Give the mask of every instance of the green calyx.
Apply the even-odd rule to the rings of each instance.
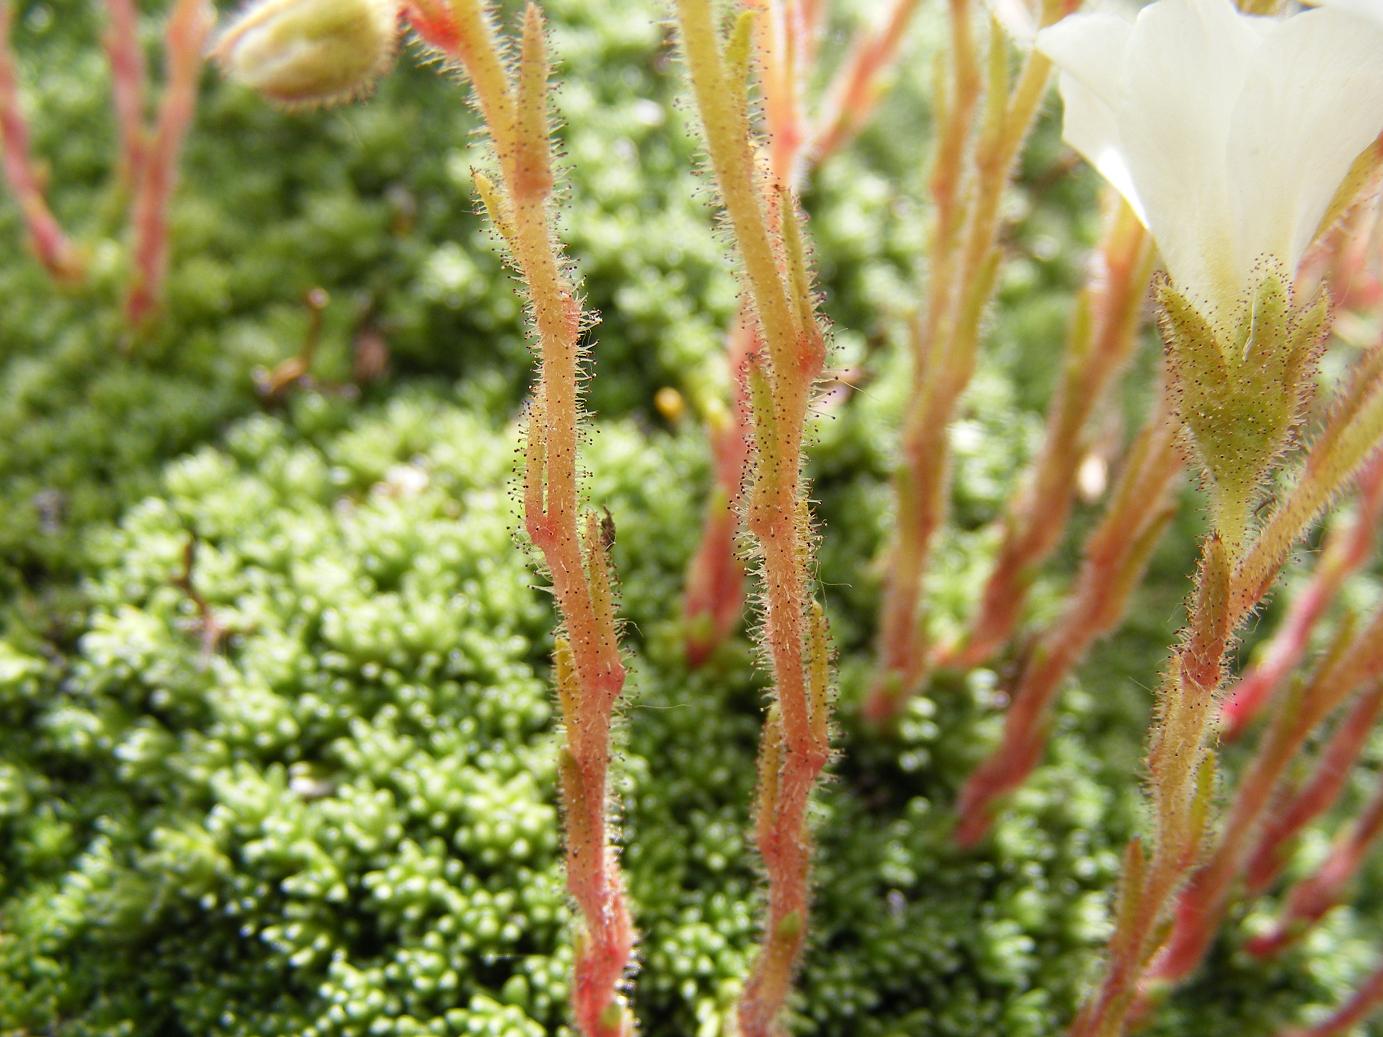
[[[1320,345],[1329,329],[1329,301],[1323,292],[1301,307],[1293,306],[1289,282],[1280,272],[1270,271],[1260,279],[1248,303],[1227,324],[1213,324],[1165,278],[1156,287],[1162,334],[1167,347],[1169,378],[1181,418],[1194,441],[1197,455],[1212,481],[1216,528],[1232,548],[1242,540],[1256,494],[1285,446],[1309,395],[1310,379]]]

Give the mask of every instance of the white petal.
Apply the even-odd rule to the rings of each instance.
[[[1161,0],[1141,11],[1128,44],[1124,91],[1116,111],[1124,152],[1152,231],[1171,276],[1185,292],[1204,303],[1217,303],[1239,295],[1244,271],[1235,268],[1236,212],[1226,158],[1233,116],[1254,54],[1262,38],[1261,26],[1239,14],[1229,0]]]
[[[1037,47],[1060,68],[1059,87],[1063,103],[1063,138],[1119,190],[1144,223],[1148,222],[1123,153],[1115,110],[1122,93],[1122,78],[1125,66],[1125,49],[1132,30],[1132,19],[1120,13],[1105,11],[1073,15],[1038,33]]]
[[[1120,95],[1123,76],[1125,70],[1124,51],[1133,29],[1133,20],[1121,8],[1072,15],[1041,31],[1037,38],[1037,47],[1063,71],[1071,75],[1107,103],[1114,104]]]
[[[1141,222],[1148,225],[1148,218],[1123,152],[1114,110],[1071,73],[1061,72],[1059,86],[1063,102],[1063,139],[1086,159],[1127,201]]]
[[[1383,0],[1319,0],[1318,7],[1327,8],[1369,19],[1383,26]]]
[[[1353,161],[1383,130],[1383,19],[1376,23],[1336,9],[1309,11],[1275,23],[1256,56],[1235,114],[1229,144],[1230,172],[1236,183],[1242,236],[1238,244],[1239,262],[1246,268],[1265,255],[1275,257],[1289,274],[1294,270]]]

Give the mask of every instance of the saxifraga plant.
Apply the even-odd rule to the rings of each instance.
[[[933,164],[930,295],[914,327],[912,383],[895,486],[898,520],[883,589],[878,665],[861,713],[876,725],[896,723],[934,665],[977,667],[1014,634],[1033,569],[1052,553],[1065,526],[1082,455],[1081,434],[1131,351],[1155,242],[1169,271],[1152,283],[1167,358],[1164,394],[1127,453],[1105,516],[1087,542],[1073,598],[1023,662],[1000,746],[961,793],[957,840],[973,847],[1042,754],[1058,686],[1095,640],[1115,628],[1171,514],[1170,489],[1188,457],[1201,472],[1210,514],[1184,630],[1158,689],[1147,762],[1152,835],[1129,842],[1104,975],[1071,1028],[1075,1037],[1120,1035],[1203,960],[1242,879],[1261,890],[1278,874],[1282,846],[1333,799],[1378,712],[1379,620],[1343,634],[1307,684],[1286,687],[1287,673],[1307,655],[1307,635],[1350,572],[1362,565],[1377,517],[1379,440],[1383,440],[1383,348],[1365,353],[1333,397],[1321,431],[1302,434],[1332,316],[1328,299],[1292,285],[1305,248],[1378,179],[1383,18],[1330,9],[1248,25],[1224,0],[1158,0],[1135,24],[1109,13],[1059,21],[1064,7],[1047,1],[1028,29],[1041,32],[1010,83],[1011,44],[993,21],[982,71],[969,3],[949,5],[950,77],[937,76],[941,131]],[[727,32],[710,0],[675,0],[677,33],[743,283],[732,345],[743,383],[721,459],[711,571],[729,572],[737,506],[758,573],[762,655],[773,688],[759,746],[754,835],[768,888],[761,944],[738,1001],[738,1032],[747,1037],[779,1035],[810,930],[813,792],[831,755],[832,655],[814,567],[817,536],[803,460],[827,339],[797,187],[811,140],[828,153],[860,124],[915,4],[898,2],[880,33],[853,50],[818,132],[806,133],[795,91],[822,5],[749,4]],[[565,739],[558,755],[569,889],[579,915],[571,1014],[585,1037],[627,1037],[636,1027],[622,986],[633,957],[634,928],[611,835],[611,725],[625,679],[611,559],[615,522],[583,509],[579,473],[585,333],[592,323],[558,237],[546,46],[540,8],[528,4],[516,45],[506,42],[482,0],[262,0],[221,36],[214,55],[230,74],[288,106],[354,98],[389,67],[403,25],[468,79],[493,148],[494,176],[475,174],[476,190],[524,288],[540,366],[528,409],[523,471],[524,526],[551,579],[560,624],[551,656]],[[1029,482],[1012,496],[977,611],[957,641],[933,649],[927,631],[923,574],[946,512],[949,426],[971,377],[1004,256],[1002,205],[1054,65],[1061,70],[1068,137],[1127,199],[1110,211],[1094,278],[1073,318],[1066,369]],[[138,119],[143,76],[132,5],[112,0],[109,42],[123,178],[133,196],[135,272],[126,315],[137,326],[155,311],[166,262],[167,206],[211,20],[201,0],[176,0],[168,25],[169,83],[152,133]],[[1215,817],[1215,727],[1237,632],[1268,595],[1294,544],[1358,476],[1360,517],[1331,549],[1258,684],[1246,683],[1243,714],[1264,701],[1271,719],[1223,824]],[[1216,81],[1211,132],[1173,149],[1145,117],[1185,102],[1184,84],[1162,96],[1112,88],[1107,46],[1122,47],[1136,75],[1169,55],[1168,38],[1203,48],[1230,40],[1249,84]],[[37,254],[56,277],[69,278],[78,256],[47,208],[28,148],[9,48],[0,46],[0,110],[9,174]],[[1279,926],[1250,947],[1261,955],[1284,948],[1337,901],[1381,827],[1375,799],[1340,839],[1326,867],[1290,892]],[[1306,187],[1292,166],[1267,177],[1237,149],[1220,177],[1219,135],[1237,143],[1236,90],[1251,98],[1247,134],[1284,103],[1288,129],[1324,149],[1324,167]],[[1369,91],[1334,136],[1318,128],[1342,78],[1322,75],[1295,108],[1251,78],[1284,53],[1318,60],[1326,39]],[[1319,777],[1296,788],[1288,773],[1310,736],[1354,694],[1354,709],[1325,749]],[[1204,147],[1192,169],[1216,205],[1187,215],[1163,168]],[[739,606],[732,580],[712,580],[711,633],[690,652],[702,659]],[[1375,979],[1311,1033],[1333,1033],[1368,1010],[1383,990]],[[1258,507],[1273,484],[1286,486],[1261,521]],[[1263,826],[1273,803],[1288,803],[1281,826]],[[763,121],[753,110],[756,52]],[[1227,183],[1247,201],[1219,197]]]

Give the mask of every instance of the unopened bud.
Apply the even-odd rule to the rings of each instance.
[[[258,92],[277,103],[291,107],[338,104],[367,93],[392,62],[396,44],[399,0],[261,0],[248,6],[221,35],[211,53],[227,77]]]

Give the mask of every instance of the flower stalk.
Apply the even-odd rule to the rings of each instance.
[[[985,72],[979,69],[971,26],[971,0],[951,0],[951,78],[949,86],[939,79],[935,106],[942,126],[930,187],[936,212],[928,246],[932,264],[926,310],[913,324],[913,382],[894,482],[897,513],[896,531],[890,547],[879,625],[878,670],[865,704],[865,716],[877,723],[890,723],[927,675],[928,657],[922,589],[931,542],[944,517],[949,468],[947,429],[974,369],[982,317],[996,284],[1001,252],[997,242],[1001,201],[1048,83],[1051,62],[1037,50],[1027,53],[1016,81],[1009,84],[1008,48],[1000,30],[992,24]],[[1060,15],[1060,0],[1044,0],[1043,24]]]
[[[1382,389],[1376,352],[1365,357],[1339,395],[1326,428],[1312,445],[1299,478],[1256,535],[1241,527],[1232,539],[1213,532],[1203,544],[1198,587],[1185,632],[1157,695],[1158,716],[1150,738],[1149,768],[1154,832],[1151,852],[1145,855],[1141,838],[1132,841],[1103,983],[1078,1014],[1071,1037],[1120,1035],[1151,989],[1147,977],[1164,984],[1185,976],[1196,965],[1216,927],[1235,878],[1240,874],[1270,792],[1304,738],[1379,662],[1380,647],[1363,636],[1286,709],[1256,759],[1212,859],[1185,892],[1182,910],[1171,912],[1178,893],[1201,859],[1216,762],[1209,741],[1217,708],[1215,696],[1235,631],[1269,590],[1292,545],[1318,517],[1325,504],[1353,478],[1383,438],[1374,413]],[[1289,329],[1311,326],[1284,317],[1257,324],[1257,342],[1262,348],[1295,351],[1303,346]],[[1243,542],[1248,541],[1236,559],[1225,543]],[[1201,454],[1216,448],[1214,438],[1199,444]],[[1252,460],[1269,453],[1262,448],[1248,452]],[[1293,422],[1285,420],[1278,424],[1284,436]],[[1379,631],[1371,629],[1373,642],[1379,642]]]
[[[1263,651],[1262,658],[1241,677],[1227,696],[1221,710],[1222,737],[1232,741],[1239,737],[1275,691],[1303,659],[1309,647],[1311,634],[1349,576],[1366,563],[1373,553],[1373,545],[1383,513],[1383,458],[1379,458],[1361,475],[1358,511],[1348,526],[1332,529],[1308,585],[1293,598],[1283,624]]]
[[[819,164],[846,145],[862,129],[883,91],[881,80],[895,60],[919,0],[897,0],[878,30],[861,32],[828,94],[825,108],[812,125],[803,99],[804,81],[816,56],[822,8],[788,0],[759,0],[755,42],[763,93],[762,113],[770,180],[795,187]],[[744,568],[737,551],[741,491],[745,483],[751,433],[746,382],[746,359],[762,348],[753,316],[743,305],[726,335],[726,361],[733,388],[728,407],[715,406],[707,416],[713,461],[714,485],[706,507],[700,542],[688,565],[684,603],[687,656],[691,666],[701,665],[738,625],[744,600]],[[771,217],[776,210],[770,198],[764,205]]]
[[[1021,786],[1039,762],[1050,728],[1052,707],[1063,681],[1098,639],[1113,629],[1124,614],[1130,594],[1139,583],[1150,556],[1174,512],[1171,494],[1184,463],[1177,442],[1178,429],[1166,406],[1165,401],[1151,417],[1130,450],[1105,515],[1087,543],[1078,579],[1066,610],[1039,638],[1023,665],[1005,720],[1001,742],[967,780],[959,799],[956,842],[971,847],[989,830],[998,799]]]
[[[996,559],[981,596],[979,608],[962,640],[937,652],[935,666],[969,668],[983,664],[1012,636],[1036,569],[1059,544],[1071,510],[1090,419],[1127,361],[1135,343],[1139,316],[1151,277],[1154,251],[1150,237],[1129,206],[1116,199],[1110,207],[1104,234],[1094,257],[1088,283],[1078,299],[1068,341],[1062,381],[1049,413],[1043,446],[1032,471],[1008,503],[1002,522],[1003,536]]]
[[[1323,864],[1312,874],[1294,885],[1287,895],[1282,913],[1273,930],[1250,941],[1247,950],[1260,957],[1271,957],[1297,941],[1335,906],[1342,901],[1346,890],[1363,864],[1369,851],[1383,831],[1383,787],[1380,787],[1354,822],[1336,840]],[[1383,700],[1383,684],[1378,684],[1362,699],[1374,705],[1376,715],[1377,703]]]
[[[811,843],[806,816],[812,788],[829,758],[830,672],[825,614],[811,588],[813,539],[802,469],[802,447],[813,387],[824,363],[825,345],[796,204],[789,185],[777,181],[767,192],[759,179],[749,119],[749,65],[756,15],[752,10],[740,15],[729,40],[722,46],[710,0],[677,0],[676,17],[711,163],[736,244],[762,349],[750,358],[747,371],[753,440],[752,481],[745,504],[746,526],[762,566],[763,642],[773,684],[773,702],[762,733],[756,811],[756,838],[768,882],[768,907],[761,947],[737,1008],[741,1037],[769,1037],[782,1032],[780,1019],[808,930]]]
[[[33,251],[40,262],[56,282],[67,284],[79,282],[85,274],[80,256],[49,207],[44,194],[43,179],[35,165],[31,149],[29,125],[21,104],[17,66],[11,42],[11,34],[14,18],[13,5],[7,0],[0,0],[0,153],[6,178],[19,206]]]
[[[119,164],[119,180],[128,189],[141,180],[144,154],[147,142],[143,107],[146,78],[145,64],[138,33],[138,15],[134,0],[108,0],[109,23],[105,36],[105,45],[112,74],[113,93],[121,156]]]
[[[1123,1033],[1138,993],[1144,965],[1155,950],[1169,901],[1199,857],[1214,788],[1215,760],[1205,749],[1213,701],[1233,627],[1231,600],[1232,563],[1223,540],[1214,533],[1204,539],[1190,620],[1156,695],[1158,715],[1151,736],[1147,763],[1154,835],[1146,851],[1141,836],[1131,840],[1126,851],[1123,881],[1115,911],[1115,929],[1108,946],[1108,960],[1101,985],[1079,1012],[1070,1031],[1071,1037],[1112,1037]]]
[[[549,119],[548,70],[541,12],[532,2],[526,9],[517,62],[510,72],[487,5],[478,0],[413,0],[405,9],[413,29],[428,44],[466,72],[493,145],[499,171],[498,183],[477,172],[477,190],[524,286],[540,363],[528,414],[524,485],[525,528],[547,565],[561,622],[554,649],[555,678],[565,737],[558,763],[566,829],[568,886],[584,921],[577,943],[572,1002],[577,1027],[585,1037],[627,1037],[635,1026],[618,988],[631,960],[635,936],[610,831],[608,779],[612,714],[626,677],[619,649],[611,550],[614,524],[580,508],[577,461],[582,413],[579,385],[584,352],[580,337],[593,318],[583,311],[558,242],[553,209],[554,178]]]
[[[159,307],[168,263],[169,241],[168,207],[176,185],[178,158],[195,113],[198,86],[206,44],[215,23],[215,11],[206,0],[176,0],[166,30],[166,81],[152,137],[139,163],[139,176],[132,206],[133,274],[125,306],[126,320],[136,328],[146,323]]]
[[[1235,886],[1254,850],[1254,837],[1261,827],[1284,775],[1312,733],[1357,688],[1383,667],[1383,609],[1359,635],[1325,660],[1309,684],[1288,694],[1281,702],[1260,747],[1239,785],[1237,794],[1208,859],[1181,893],[1172,930],[1149,973],[1149,983],[1176,983],[1188,976],[1200,963],[1222,921]]]

